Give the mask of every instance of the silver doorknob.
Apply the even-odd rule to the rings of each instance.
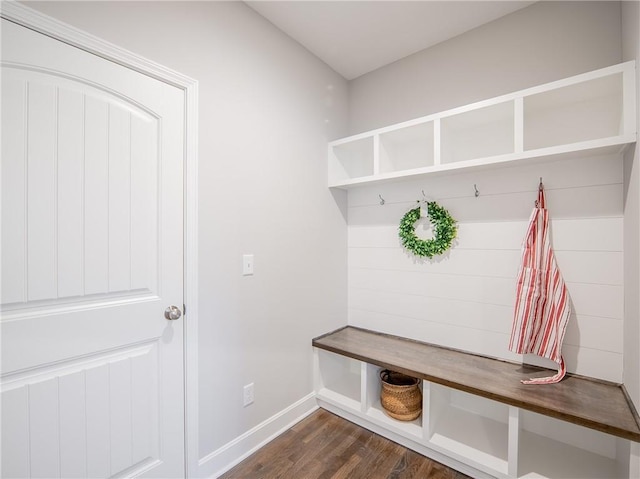
[[[166,308],[166,309],[164,313],[165,318],[168,320],[176,320],[180,318],[182,314],[182,311],[177,307],[173,305]]]

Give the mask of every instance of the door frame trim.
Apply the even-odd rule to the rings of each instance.
[[[198,466],[198,350],[198,164],[198,81],[187,76],[163,66],[136,54],[15,1],[2,1],[0,9],[0,17],[78,48],[181,89],[184,93],[185,105],[184,188],[184,300],[187,310],[183,320],[184,336],[184,353],[185,431],[184,435],[185,477],[197,476]]]

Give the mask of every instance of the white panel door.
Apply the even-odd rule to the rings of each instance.
[[[181,89],[2,19],[2,144],[1,323],[2,477],[179,477],[184,475],[184,409],[183,318],[166,320],[163,313],[170,304],[183,309],[183,221],[184,95]]]

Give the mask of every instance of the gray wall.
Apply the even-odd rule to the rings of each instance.
[[[326,142],[345,134],[347,81],[241,2],[28,2],[30,6],[186,75],[199,81],[199,222],[200,226],[199,419],[200,431],[199,458],[206,456],[313,392],[311,337],[346,324],[346,228],[343,214],[344,196],[334,197],[326,187]],[[255,254],[255,276],[243,278],[241,257],[245,253]],[[255,382],[255,404],[242,408],[242,385]],[[207,463],[200,468],[203,475],[215,473]]]
[[[621,62],[620,39],[620,6],[618,2],[552,2],[538,3],[410,56],[351,81],[349,85],[349,132],[354,134],[497,96]]]

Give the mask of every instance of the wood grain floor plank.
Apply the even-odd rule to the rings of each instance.
[[[389,475],[387,479],[409,479],[427,477],[430,466],[429,462],[424,460],[424,457],[410,450],[405,450],[401,458]]]
[[[353,474],[353,479],[384,479],[388,477],[395,464],[400,460],[403,448],[399,445],[390,441],[378,435],[372,434],[366,446],[363,450],[362,463],[368,464],[367,468],[361,468]]]
[[[347,461],[341,465],[337,471],[328,477],[332,479],[349,479],[352,477],[352,473],[356,468],[360,467],[361,462],[361,458],[356,455],[350,457]]]
[[[471,479],[466,476],[341,418],[323,409],[319,409],[223,475],[222,479]]]
[[[343,475],[345,470],[351,470],[355,465],[361,461],[360,457],[355,453],[364,446],[363,434],[354,433],[346,434],[343,433],[339,435],[342,439],[338,445],[331,451],[331,455],[325,456],[324,461],[325,467],[323,472],[318,479],[330,479],[341,470]]]

